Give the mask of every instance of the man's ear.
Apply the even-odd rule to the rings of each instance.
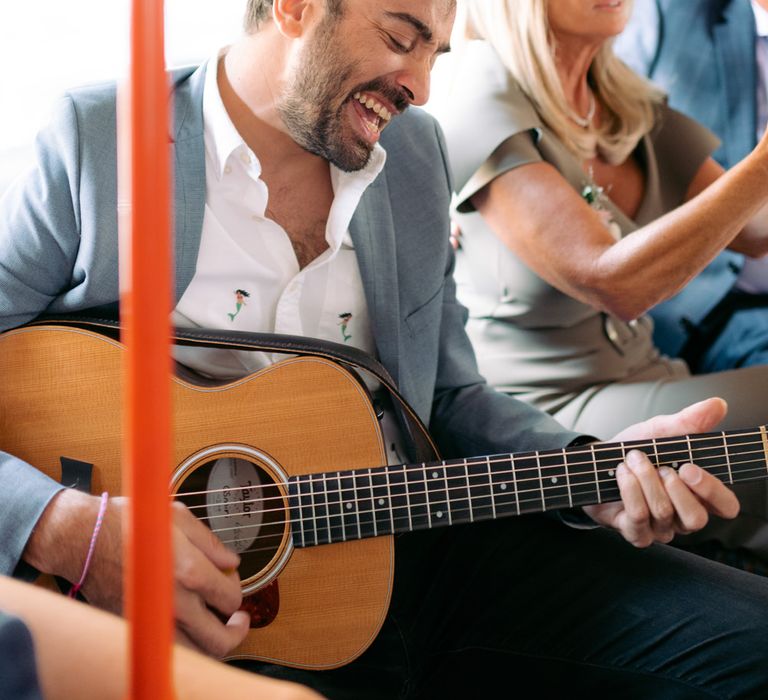
[[[321,3],[316,0],[273,0],[273,19],[280,32],[285,36],[291,38],[296,38],[305,33],[309,24],[322,10]]]

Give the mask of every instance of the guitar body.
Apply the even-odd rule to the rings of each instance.
[[[241,579],[254,622],[246,640],[229,658],[252,659],[311,669],[335,668],[351,661],[366,649],[381,628],[388,608],[393,578],[393,537],[385,536],[319,546],[293,547],[291,534],[287,477],[386,464],[386,457],[376,414],[360,381],[338,364],[320,358],[298,357],[287,359],[240,380],[217,386],[200,386],[175,377],[172,382],[175,434],[173,463],[169,465],[169,490],[211,525],[232,516],[227,503],[210,501],[211,483],[226,481],[226,470],[214,474],[216,460],[247,462],[261,485],[246,494],[260,493],[277,508],[258,525],[250,524],[247,504],[238,508],[235,531],[258,543],[255,533],[270,530],[269,548],[247,546],[242,553]],[[34,326],[0,334],[0,448],[32,464],[55,480],[60,480],[62,456],[93,464],[92,491],[122,494],[122,347],[117,341],[83,329],[53,326]],[[228,486],[215,492],[231,494]]]

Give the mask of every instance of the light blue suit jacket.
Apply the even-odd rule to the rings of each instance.
[[[756,99],[755,34],[754,17],[749,0],[636,0],[633,15],[627,28],[615,44],[616,53],[637,71],[649,77],[669,94],[670,105],[701,122],[722,139],[722,146],[712,155],[726,168],[733,166],[751,151],[756,142]],[[654,340],[664,352],[676,356],[688,339],[689,333],[731,289],[743,265],[743,255],[725,251],[679,294],[651,311],[656,324]]]
[[[394,119],[381,136],[388,155],[384,170],[364,194],[350,226],[372,320],[378,356],[398,383],[401,391],[430,429],[445,457],[563,447],[576,438],[548,416],[491,389],[477,372],[473,352],[463,327],[467,312],[455,301],[452,251],[448,241],[451,186],[443,139],[434,119],[415,108]],[[52,124],[39,136],[37,168],[9,190],[0,203],[0,329],[15,328],[44,312],[71,312],[115,303],[118,298],[115,91],[112,84],[73,90],[59,102]],[[175,171],[175,241],[177,302],[194,274],[201,234],[205,197],[202,97],[204,69],[174,76],[175,115],[169,152]],[[58,486],[13,456],[0,453],[0,572],[13,572],[32,527]]]

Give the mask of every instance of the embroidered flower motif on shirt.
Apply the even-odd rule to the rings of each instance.
[[[344,312],[346,313],[339,314],[339,320],[338,324],[340,328],[342,336],[345,342],[349,341],[352,337],[352,335],[347,333],[347,329],[350,322],[353,316],[353,314],[349,312]]]
[[[227,313],[227,314],[232,322],[235,319],[242,309],[242,307],[246,305],[245,299],[250,297],[250,293],[245,290],[238,289],[234,291],[236,302],[236,309],[234,313]]]

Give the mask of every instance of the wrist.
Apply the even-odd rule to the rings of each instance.
[[[42,573],[60,576],[70,581],[77,579],[84,563],[93,526],[99,510],[100,499],[73,489],[64,489],[53,497],[38,521],[28,541],[23,554],[23,559]]]

